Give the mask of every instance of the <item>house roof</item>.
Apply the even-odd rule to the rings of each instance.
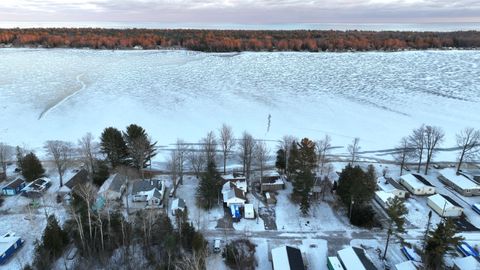
[[[338,256],[344,266],[348,270],[377,270],[369,258],[366,256],[365,252],[362,248],[354,247],[348,247],[338,251]]]
[[[13,234],[9,236],[0,236],[0,255],[3,254],[13,245],[21,238],[19,237],[18,237]]]
[[[69,187],[67,188],[73,189],[75,186],[87,183],[88,179],[88,172],[84,169],[82,169],[79,171],[66,182],[65,181],[64,186]]]
[[[132,194],[135,194],[144,191],[149,191],[155,188],[160,189],[162,188],[162,184],[161,180],[141,180],[134,182],[132,188]]]
[[[436,195],[429,196],[428,199],[429,200],[436,204],[438,206],[444,208],[442,207],[448,208],[457,207],[462,208],[461,206],[448,196],[440,194],[434,194]]]
[[[390,177],[385,178],[385,177],[382,176],[377,179],[377,186],[382,190],[387,192],[391,192],[397,190],[406,191],[406,189],[400,184]]]
[[[7,188],[15,189],[21,186],[25,181],[23,179],[19,178],[16,179],[10,182],[5,186],[3,187],[4,189]]]
[[[416,270],[421,269],[422,265],[421,263],[409,260],[395,265],[395,269],[400,270]]]
[[[287,246],[283,246],[276,248],[272,249],[272,258],[273,266],[274,270],[281,270],[285,269],[296,270],[304,270],[305,268],[301,252],[298,248]]]
[[[102,184],[102,185],[99,190],[99,193],[103,193],[107,191],[107,190],[111,191],[120,192],[122,188],[126,181],[126,176],[122,174],[117,173],[112,175]]]
[[[175,210],[176,209],[180,209],[185,208],[186,204],[185,206],[185,202],[184,200],[180,198],[177,198],[172,201],[172,205],[171,208]]]
[[[431,186],[433,187],[428,181],[419,175],[415,174],[405,174],[407,175],[402,175],[401,178],[402,179],[409,185],[414,189],[420,189],[425,187],[426,186]]]
[[[389,202],[388,201],[388,199],[392,198],[392,199],[396,196],[393,194],[388,192],[382,191],[376,191],[375,193],[380,200],[385,203]]]
[[[480,269],[480,262],[472,256],[466,256],[468,257],[458,258],[454,259],[454,265],[458,267],[461,270]]]
[[[470,179],[467,175],[462,173],[458,174],[457,174],[455,169],[451,168],[448,168],[440,170],[440,175],[444,177],[462,189],[480,189],[480,186],[478,185]]]

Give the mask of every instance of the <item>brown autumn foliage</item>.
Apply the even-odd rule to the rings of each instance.
[[[43,28],[17,29],[0,29],[0,44],[10,44],[15,47],[75,48],[110,49],[129,49],[138,46],[144,49],[175,48],[181,48],[198,51],[213,52],[258,51],[308,51],[312,52],[321,51],[361,51],[380,50],[393,51],[407,49],[459,48],[480,48],[480,32],[474,31],[442,32],[358,31],[323,31],[311,30],[277,31],[216,30],[187,30],[121,29],[84,28]]]

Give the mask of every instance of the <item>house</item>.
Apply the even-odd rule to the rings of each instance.
[[[162,205],[163,198],[165,191],[165,186],[162,180],[140,180],[133,183],[132,190],[132,202],[146,202],[146,207],[161,207]]]
[[[249,219],[254,219],[255,217],[254,207],[253,204],[245,204],[244,207],[244,218]]]
[[[459,258],[455,258],[453,261],[454,264],[453,269],[456,270],[480,270],[480,263],[477,259],[472,256],[466,256],[468,257]]]
[[[379,191],[383,191],[389,193],[390,193],[400,198],[406,198],[407,194],[408,194],[406,189],[401,185],[393,179],[389,177],[385,178],[386,177],[379,177],[377,180],[377,188]]]
[[[8,233],[0,237],[0,265],[6,264],[9,259],[15,254],[15,252],[23,246],[24,240],[19,237],[16,237],[14,233]]]
[[[186,208],[186,205],[184,200],[180,198],[173,199],[171,207],[172,214],[174,217],[177,210],[184,212]]]
[[[456,170],[453,168],[447,168],[439,171],[440,175],[438,177],[439,180],[445,184],[451,187],[459,193],[464,196],[480,196],[480,186],[471,179],[468,175],[461,172],[457,174]]]
[[[221,175],[221,178],[224,184],[229,182],[234,184],[245,193],[249,192],[248,191],[248,188],[246,180],[246,178],[243,174],[237,173],[233,173],[231,174],[227,174]]]
[[[301,252],[298,248],[287,246],[283,246],[272,249],[271,252],[272,258],[273,270],[305,270],[305,266],[303,260]]]
[[[337,252],[338,257],[343,266],[345,270],[377,270],[377,269],[372,262],[365,253],[364,249],[357,247],[348,247]]]
[[[415,195],[430,195],[435,194],[435,187],[431,184],[422,176],[418,174],[405,174],[407,175],[402,175],[399,182],[410,192]]]
[[[422,261],[421,257],[416,251],[414,248],[411,248],[407,246],[403,246],[401,249],[401,251],[405,256],[408,260],[417,262],[421,262]]]
[[[127,179],[125,175],[118,173],[112,175],[103,183],[98,192],[98,194],[108,200],[119,200],[122,196],[126,189],[126,187]]]
[[[25,187],[26,183],[23,179],[19,178],[16,179],[10,182],[5,186],[2,189],[2,194],[7,196],[11,196],[19,194],[24,187]]]
[[[337,256],[327,257],[327,266],[329,270],[344,270],[344,269],[340,261]]]
[[[41,197],[42,195],[52,184],[51,180],[48,178],[43,177],[37,179],[25,186],[22,190],[22,195],[26,196],[27,197]]]
[[[418,270],[423,269],[423,265],[422,263],[409,260],[395,265],[395,270]]]
[[[285,185],[284,181],[281,175],[276,171],[268,171],[264,173],[262,180],[261,190],[264,192],[267,191],[275,191],[279,190],[284,189]]]
[[[58,191],[59,195],[64,195],[69,194],[80,186],[86,184],[89,180],[88,172],[84,169],[82,169],[77,172],[69,179],[68,179]]]
[[[222,193],[223,201],[227,206],[228,207],[233,204],[243,207],[246,202],[247,202],[244,191],[238,188],[234,183],[230,182],[226,182],[223,186],[222,189]]]
[[[434,194],[436,195],[429,196],[427,201],[427,205],[431,208],[438,214],[442,217],[457,217],[462,215],[463,209],[460,205],[451,198],[445,195],[438,194]]]
[[[382,208],[386,209],[387,207],[387,203],[389,199],[393,199],[395,196],[394,194],[383,191],[376,191],[375,194],[375,199],[382,207]]]
[[[479,254],[477,250],[475,249],[479,247],[473,247],[466,242],[467,241],[461,241],[457,246],[457,250],[464,256],[468,256],[479,257]]]

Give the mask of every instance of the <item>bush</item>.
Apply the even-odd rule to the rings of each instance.
[[[228,266],[235,269],[255,269],[256,264],[255,255],[256,246],[247,239],[242,239],[233,241],[226,245],[225,251],[223,255],[225,257],[225,261]]]
[[[375,213],[373,209],[370,205],[363,205],[355,207],[354,207],[352,212],[351,219],[351,224],[357,226],[370,228],[378,226],[380,226],[380,224],[376,218]]]

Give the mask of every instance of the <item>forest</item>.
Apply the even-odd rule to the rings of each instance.
[[[375,31],[295,30],[291,31],[267,30],[258,31],[242,30],[213,30],[169,29],[160,30],[152,29],[114,29],[92,28],[36,28],[24,29],[17,28],[13,29],[0,29],[0,47],[80,48],[109,49],[184,49],[207,52],[273,51],[306,51],[310,52],[329,51],[387,51],[410,50],[441,49],[446,48],[471,49],[480,48],[480,32],[474,31],[440,32]]]

